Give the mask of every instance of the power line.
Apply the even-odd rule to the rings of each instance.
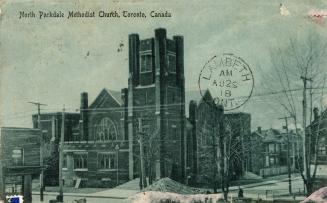
[[[93,112],[100,111],[110,110],[119,111],[132,110],[135,112],[147,110],[154,110],[156,109],[158,105],[153,104],[155,105],[142,105],[138,106],[128,107],[127,108],[123,106],[119,107],[114,107],[94,109],[82,109],[80,110],[93,111]],[[269,96],[279,94],[285,94],[285,92],[294,92],[303,90],[302,88],[299,88],[295,89],[274,91],[265,93],[258,94],[254,94],[251,96],[251,100],[255,102],[265,102],[265,104],[267,104],[265,100],[263,99],[258,99],[261,97]],[[21,113],[16,113],[16,115],[10,115],[6,116],[4,115],[0,115],[0,117],[13,120],[13,119],[18,118],[29,117],[26,115],[25,117],[24,113],[29,113],[27,112],[23,112]],[[185,103],[175,103],[171,104],[167,104],[159,105],[159,107],[180,107],[181,105],[185,105]],[[47,106],[44,104],[42,104],[38,102],[28,102],[39,106]],[[234,99],[241,100],[247,98],[247,96],[242,96],[238,97],[234,97]],[[311,88],[306,88],[309,89],[327,89],[327,87],[313,87]],[[50,110],[59,111],[58,109],[54,108],[45,108],[41,110]],[[79,110],[76,108],[66,108],[74,111]],[[274,105],[269,105],[270,107],[276,109],[272,106]],[[104,112],[102,113],[106,113],[108,112]]]
[[[281,94],[287,92],[301,91],[304,89],[302,88],[295,88],[297,89],[283,90],[275,91],[264,93],[259,94],[255,94],[251,95],[251,99],[253,97],[260,97],[273,95],[277,94]],[[140,105],[131,107],[127,107],[129,110],[129,108],[133,108],[133,110],[138,109],[147,109],[159,107],[155,104],[152,105]],[[95,110],[109,110],[126,109],[126,107],[122,106],[120,107],[111,107],[107,108],[91,109],[81,109],[82,110],[94,111]],[[176,106],[185,105],[185,103],[173,103],[169,104],[160,104],[159,106],[161,107],[165,107]],[[327,89],[327,87],[313,87],[311,88],[305,88],[308,89]],[[237,97],[232,97],[235,99],[241,99],[249,97],[247,96],[241,96]],[[35,102],[28,102],[37,105],[42,105],[46,106],[47,105]],[[43,109],[46,110],[59,110],[55,108],[49,108],[47,109]],[[73,108],[65,108],[68,109],[75,110],[79,110],[79,109]]]

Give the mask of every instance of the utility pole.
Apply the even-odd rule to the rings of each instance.
[[[140,161],[141,169],[140,182],[141,187],[145,188],[146,187],[147,187],[145,172],[144,161],[144,155],[143,138],[144,132],[141,131],[143,131],[142,126],[142,119],[140,118],[138,118],[139,130],[139,139],[140,155]]]
[[[224,118],[224,112],[223,107],[219,107],[223,109],[217,109],[218,107],[215,107],[215,113],[219,115],[218,120],[217,118],[218,124],[219,142],[218,142],[221,159],[220,164],[221,184],[221,189],[223,193],[225,201],[226,199],[227,201],[227,196],[229,181],[229,175],[227,170],[225,170],[226,168],[225,161],[224,161],[226,157],[225,150],[225,137]]]
[[[116,153],[116,166],[117,164],[116,169],[117,167],[116,176],[116,184],[118,187],[119,183],[119,147],[118,143],[115,147]]]
[[[214,116],[212,123],[213,126],[212,127],[213,131],[212,135],[213,151],[213,171],[214,169],[213,178],[213,192],[216,193],[217,193],[217,174],[218,170],[217,163],[217,140],[215,139],[218,133],[216,131],[216,120],[217,114],[212,115]],[[225,161],[224,159],[223,161]]]
[[[286,130],[287,142],[287,161],[288,175],[289,191],[290,196],[292,194],[292,190],[291,175],[290,157],[290,142],[288,126],[288,118],[293,118],[290,116],[284,116],[286,117],[282,117],[278,119],[284,119],[285,121],[286,127],[285,125]]]
[[[244,141],[244,122],[241,118],[240,116],[239,119],[241,128],[240,130],[242,131],[241,138],[241,142],[242,158],[242,164],[241,162],[242,170],[242,174],[245,174],[246,170],[246,161],[247,157],[245,156]]]
[[[62,176],[63,158],[63,148],[65,133],[65,107],[64,107],[62,112],[62,116],[61,133],[59,147],[59,194],[57,198],[60,202],[63,202],[63,183]]]
[[[43,192],[44,190],[44,156],[43,158],[44,150],[44,139],[42,130],[41,126],[41,119],[40,106],[46,106],[46,104],[44,104],[37,102],[27,102],[37,106],[38,116],[38,122],[37,120],[38,125],[38,129],[40,129],[41,131],[40,154],[40,163],[41,167],[40,182],[40,201],[42,202],[44,198]]]
[[[304,181],[305,185],[308,186],[308,183],[310,183],[310,169],[308,161],[307,153],[306,148],[307,150],[307,136],[306,127],[307,109],[306,95],[307,85],[307,81],[308,81],[312,82],[312,78],[309,78],[301,76],[300,78],[303,80],[303,128],[304,132],[303,145],[303,161],[304,177],[306,177]],[[307,189],[309,188],[305,188]]]

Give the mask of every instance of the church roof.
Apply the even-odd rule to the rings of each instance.
[[[207,101],[208,102],[213,102],[213,98],[209,90],[207,89],[204,93],[199,102],[199,104]]]
[[[121,98],[121,92],[112,90],[105,88],[99,93],[99,94],[93,102],[89,107],[91,109],[97,108],[101,107],[101,106],[105,100],[110,101],[116,105],[116,106],[120,106],[124,103],[123,102]]]
[[[118,103],[121,105],[123,104],[123,102],[121,98],[121,93],[120,91],[116,91],[105,88],[103,89],[108,92],[108,94],[112,96],[117,102]]]

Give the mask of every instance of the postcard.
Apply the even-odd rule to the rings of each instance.
[[[326,202],[327,188],[327,2],[322,0],[315,1],[209,0],[163,0],[96,0],[92,1],[72,0],[22,0],[2,0],[0,7],[0,201],[16,203],[59,202],[97,202],[130,203],[166,202]]]

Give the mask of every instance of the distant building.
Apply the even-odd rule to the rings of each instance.
[[[220,178],[219,169],[219,163],[222,159],[226,159],[225,162],[229,162],[229,169],[230,179],[233,180],[238,179],[246,169],[247,166],[245,150],[245,141],[251,132],[251,119],[250,114],[244,113],[224,113],[223,108],[219,105],[214,104],[213,99],[209,91],[206,91],[198,104],[194,101],[191,101],[189,107],[189,116],[188,120],[193,127],[188,131],[187,140],[187,149],[186,153],[188,157],[193,155],[193,159],[187,158],[187,166],[191,167],[194,170],[188,171],[190,176],[195,176],[192,183],[210,186],[215,182],[218,183]],[[219,142],[220,138],[224,140],[225,152],[226,156],[222,157],[220,153]]]
[[[232,171],[230,172],[233,174],[232,178],[237,179],[245,173],[243,172],[250,170],[251,166],[251,154],[250,154],[252,146],[249,144],[251,132],[251,116],[249,113],[239,112],[228,112],[224,114],[224,121],[226,134],[229,145],[230,145],[228,149],[233,156],[231,161],[231,165],[230,167]]]
[[[62,112],[56,112],[52,113],[42,113],[40,117],[41,129],[42,129],[44,146],[43,144],[43,154],[45,167],[44,176],[44,182],[45,186],[53,186],[58,185],[59,175],[58,177],[59,169],[59,153],[58,148],[61,135],[62,127]],[[77,140],[82,139],[77,136],[79,131],[79,127],[80,113],[70,113],[66,112],[65,115],[65,141],[71,141],[77,139]],[[32,116],[33,128],[37,129],[39,128],[38,123],[38,115],[36,114]]]
[[[222,157],[218,157],[219,155],[218,141],[223,132],[221,125],[223,122],[223,115],[224,115],[222,107],[214,104],[213,99],[209,91],[206,91],[201,99],[198,104],[194,101],[190,101],[189,119],[194,129],[191,137],[194,139],[187,144],[193,146],[186,154],[192,153],[194,162],[193,163],[193,175],[195,180],[193,182],[197,184],[208,185],[212,186],[215,182],[217,184],[219,180],[218,161]]]
[[[5,127],[0,129],[0,199],[4,200],[4,195],[9,195],[20,194],[24,196],[24,202],[28,203],[32,202],[32,179],[38,178],[41,170],[40,161],[40,148],[41,132],[40,130],[25,128],[19,128]]]
[[[315,188],[319,188],[326,185],[327,181],[327,110],[322,111],[319,115],[319,110],[318,108],[314,108],[313,112],[314,118],[312,122],[307,128],[311,134],[311,153],[312,157],[310,159],[311,163],[311,171],[313,174],[314,170],[316,164],[316,177],[317,179],[315,184]]]
[[[248,146],[248,156],[247,154],[248,165],[247,170],[254,173],[258,175],[260,175],[260,171],[263,167],[264,169],[265,161],[264,162],[265,158],[264,154],[265,152],[265,147],[263,144],[263,139],[264,139],[261,127],[258,127],[257,130],[252,132],[251,135],[246,138],[245,145]]]
[[[286,174],[288,172],[287,163],[288,159],[287,154],[288,147],[290,152],[290,163],[292,171],[299,168],[298,164],[301,157],[302,145],[302,138],[300,133],[295,133],[294,131],[290,130],[288,134],[279,130],[275,129],[270,129],[261,131],[262,141],[262,145],[264,160],[263,168],[259,170],[262,177],[282,174]]]

